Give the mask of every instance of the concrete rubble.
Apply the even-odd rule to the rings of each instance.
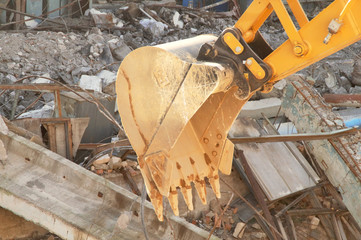
[[[302,140],[294,142],[290,151],[297,156],[302,155],[317,176],[315,185],[271,200],[261,186],[255,187],[250,180],[257,170],[251,165],[251,176],[236,154],[231,176],[221,175],[222,199],[217,199],[212,192],[210,184],[206,185],[208,203],[204,206],[197,197],[193,199],[194,211],[190,213],[183,198],[179,198],[180,218],[172,216],[169,204],[165,204],[167,220],[159,224],[143,192],[143,181],[136,155],[131,148],[121,126],[121,121],[115,105],[115,81],[120,63],[131,51],[144,46],[155,45],[207,34],[219,35],[225,28],[233,25],[237,19],[229,12],[211,12],[177,6],[175,1],[136,2],[128,1],[112,3],[97,1],[95,7],[82,12],[83,17],[56,19],[58,24],[28,17],[23,29],[12,31],[0,31],[0,86],[7,86],[0,95],[0,174],[1,182],[0,193],[7,197],[0,198],[0,222],[8,216],[17,224],[22,224],[25,230],[17,235],[0,226],[0,239],[28,238],[33,239],[75,239],[75,235],[68,236],[65,230],[70,229],[84,239],[89,236],[94,239],[122,239],[121,236],[145,238],[144,228],[148,230],[151,239],[207,239],[281,239],[279,235],[286,239],[361,239],[360,216],[353,215],[361,210],[353,200],[353,193],[347,194],[340,186],[350,187],[350,183],[360,184],[350,175],[342,175],[347,182],[341,183],[336,171],[329,175],[331,170],[315,158],[321,159],[324,152],[310,151]],[[301,78],[321,95],[361,95],[361,41],[353,45],[300,71]],[[260,136],[295,133],[311,133],[313,128],[307,128],[298,122],[290,112],[283,114],[286,107],[284,96],[294,75],[278,82],[270,93],[256,93],[243,108],[240,117],[251,117],[259,126]],[[44,124],[36,124],[36,131],[26,123],[21,126],[17,120],[34,121],[38,119],[76,119],[90,115],[89,127],[80,126],[83,132],[68,137],[71,125],[65,124],[60,133],[64,149],[52,149],[59,137]],[[274,15],[259,30],[274,49],[288,38]],[[348,103],[347,105],[332,105],[334,111],[340,113],[348,127],[358,126],[361,111]],[[21,174],[17,179],[11,164],[17,165],[30,179],[24,186]],[[308,2],[307,15],[313,18],[320,10],[319,5]],[[360,155],[360,144],[354,139],[349,147],[355,155]],[[329,140],[319,140],[314,148],[322,149]],[[57,198],[57,190],[51,190],[51,185],[60,188],[65,194]],[[259,152],[259,143],[251,142],[248,147]],[[42,159],[33,163],[32,155],[35,151]],[[51,203],[65,207],[63,212],[52,207]],[[42,89],[28,90],[29,85],[37,86],[44,85]],[[23,164],[32,164],[34,172],[28,171]],[[5,208],[22,217],[18,219],[7,212]],[[105,207],[102,199],[106,194],[108,203]],[[140,215],[141,207],[145,207],[145,217]],[[68,206],[73,200],[79,209]],[[251,153],[247,158],[263,158]],[[66,159],[55,153],[63,151],[63,156],[71,156]],[[329,115],[330,121],[339,121],[333,115]],[[269,158],[278,158],[271,150]],[[33,213],[43,216],[34,220]],[[38,205],[35,199],[41,199],[43,205]],[[256,176],[256,185],[263,185]],[[95,217],[103,214],[102,222]],[[17,84],[22,85],[17,89],[10,89]],[[73,150],[73,140],[79,145]],[[35,230],[40,236],[30,236]],[[68,220],[68,213],[76,220]],[[339,154],[336,150],[333,157],[337,158]],[[26,192],[26,196],[20,194],[20,190]],[[142,225],[142,218],[146,218],[146,223]],[[52,215],[52,221],[45,220]],[[285,153],[285,158],[292,158]]]

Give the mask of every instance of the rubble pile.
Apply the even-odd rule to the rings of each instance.
[[[203,14],[185,9],[176,9],[164,7],[155,7],[151,8],[141,4],[129,3],[117,9],[97,10],[91,9],[86,12],[83,21],[88,22],[93,21],[95,26],[83,32],[57,32],[41,31],[18,33],[0,32],[0,41],[2,42],[0,60],[0,84],[11,84],[26,76],[42,76],[54,79],[70,85],[78,85],[84,89],[103,92],[114,96],[114,82],[117,70],[121,62],[129,52],[139,47],[164,43],[196,36],[202,34],[213,34],[218,35],[227,27],[232,26],[235,22],[234,18],[226,16],[216,18],[212,15]],[[359,69],[360,61],[357,57],[359,53],[359,42],[350,47],[305,69],[301,72],[314,82],[314,86],[322,93],[361,93],[361,85]],[[274,14],[260,30],[266,41],[275,49],[288,38]],[[38,94],[25,92],[20,99],[15,113],[20,113],[31,101]],[[9,117],[11,110],[11,105],[7,104],[14,94],[8,92],[1,96],[1,101],[5,103],[0,109],[1,114]],[[276,88],[271,94],[258,93],[253,99],[272,97],[279,97],[283,94]],[[25,83],[41,83],[35,77],[21,81]],[[317,15],[318,7],[310,9],[310,16]],[[33,107],[37,109],[42,107],[42,103],[38,103]],[[49,83],[49,79],[42,82]],[[45,98],[43,103],[48,103]]]
[[[141,13],[142,5],[131,3],[111,13],[107,10],[98,10],[92,9],[86,12],[83,20],[88,23],[91,18],[96,25],[85,32],[67,32],[34,31],[21,33],[0,32],[1,51],[0,60],[0,84],[27,83],[52,83],[48,78],[57,80],[69,85],[77,85],[85,89],[115,95],[114,84],[116,73],[121,62],[132,50],[142,46],[154,45],[191,37],[201,34],[220,34],[225,27],[234,25],[234,21],[231,17],[215,18],[179,11],[163,7],[156,10],[151,10],[151,15],[158,17],[159,22],[148,14]],[[10,102],[14,100],[15,95],[14,91],[8,91],[0,96],[0,100],[4,103],[0,108],[0,113],[9,118],[12,110]],[[32,92],[22,92],[17,104],[15,115],[22,112],[39,94]],[[46,103],[53,109],[53,97],[50,99],[44,97],[32,107],[40,110]],[[22,77],[35,76],[18,82]],[[44,77],[39,81],[40,76]]]

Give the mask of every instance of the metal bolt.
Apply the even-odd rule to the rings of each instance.
[[[297,55],[301,55],[303,51],[302,47],[298,45],[294,47],[294,53]]]
[[[209,141],[209,139],[208,138],[204,138],[203,141],[206,145]]]
[[[252,65],[252,63],[253,63],[251,59],[247,59],[246,64],[248,65]]]
[[[222,139],[222,135],[221,134],[217,134],[217,138],[220,139]]]
[[[212,155],[215,156],[217,156],[217,152],[216,151],[212,151]]]
[[[235,52],[239,53],[240,51],[241,53],[241,48],[242,47],[238,46],[235,48]]]

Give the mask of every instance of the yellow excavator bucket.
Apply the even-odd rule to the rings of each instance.
[[[242,107],[248,99],[240,100],[234,95],[238,88],[233,83],[234,70],[230,67],[224,64],[200,61],[196,59],[201,46],[205,43],[215,41],[217,37],[210,35],[203,35],[194,38],[155,46],[142,47],[131,52],[123,61],[119,69],[116,82],[117,102],[123,126],[133,148],[137,154],[140,167],[145,182],[146,188],[159,220],[163,220],[163,197],[167,197],[175,215],[179,215],[178,206],[178,195],[179,189],[189,209],[193,210],[192,199],[192,181],[202,202],[206,205],[206,185],[205,178],[207,178],[216,196],[220,197],[219,179],[218,170],[226,174],[230,174],[233,155],[233,145],[227,138],[227,134],[234,120]]]

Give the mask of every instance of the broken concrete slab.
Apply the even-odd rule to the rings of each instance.
[[[102,80],[98,76],[82,75],[79,81],[79,87],[80,87],[86,90],[91,90],[99,92],[102,92]]]
[[[278,112],[281,105],[281,100],[278,98],[267,98],[265,99],[257,100],[253,101],[249,101],[243,106],[242,111],[241,111],[239,116],[242,117],[249,117],[257,119],[262,118],[263,118],[262,113],[267,117],[269,118],[276,117]]]
[[[241,222],[237,223],[237,224],[233,233],[233,237],[238,238],[242,238],[244,232],[246,227],[246,224],[242,222]]]
[[[97,27],[105,27],[109,28],[112,27],[118,22],[114,14],[110,13],[101,12],[93,8],[88,10],[85,15],[86,15],[90,14],[94,22]]]
[[[106,70],[102,70],[101,72],[97,74],[98,77],[102,79],[102,88],[104,93],[114,96],[115,94],[115,87],[116,73]]]
[[[30,131],[24,128],[20,127],[13,123],[8,120],[5,119],[5,122],[9,130],[10,131],[15,133],[23,137],[28,139],[33,142],[42,146],[44,146],[44,144],[41,136]],[[2,134],[8,134],[6,133],[8,132],[4,133]]]
[[[0,137],[9,153],[9,160],[2,170],[0,167],[0,206],[22,217],[39,225],[65,239],[145,239],[141,219],[141,198],[103,178],[98,176],[58,155],[9,131],[9,134],[0,134]],[[170,216],[163,222],[159,222],[150,203],[146,201],[144,205],[145,226],[151,239],[170,239],[173,235],[177,239],[204,239],[208,237],[209,233],[184,220],[174,216]],[[124,214],[128,214],[130,218],[119,225],[118,219]],[[215,236],[210,239],[219,239]]]
[[[142,19],[140,22],[140,23],[145,29],[150,31],[150,32],[153,36],[154,37],[160,37],[164,35],[165,34],[165,30],[169,27],[168,26],[160,22],[156,21],[153,19]]]
[[[38,78],[33,81],[32,82],[32,83],[37,84],[51,83],[52,81],[47,78],[50,78],[50,74],[46,73],[48,74],[45,74]]]
[[[180,20],[180,16],[179,12],[175,11],[174,15],[173,16],[173,23],[175,27],[182,29],[184,25],[184,22]]]
[[[346,136],[328,140],[318,140],[307,142],[311,152],[318,164],[330,181],[339,191],[347,208],[361,227],[361,194],[361,173],[360,169],[361,153],[361,133],[355,135]],[[321,132],[325,132],[345,128],[344,122],[341,117],[332,112],[330,106],[325,103],[320,95],[301,79],[297,76],[294,76],[293,81],[287,85],[282,105],[282,109],[286,115],[295,125],[299,133],[305,133],[310,132],[314,133]]]
[[[106,70],[103,70],[97,74],[98,77],[102,79],[105,84],[109,84],[115,81],[116,77],[116,73]]]
[[[18,119],[27,118],[49,118],[53,117],[54,113],[54,102],[52,101],[45,105],[40,109],[29,111],[22,114],[18,117]]]
[[[131,48],[127,45],[124,42],[124,41],[117,39],[113,39],[109,41],[108,40],[109,47],[112,53],[114,58],[120,61],[121,61],[131,52]]]
[[[35,237],[41,237],[48,233],[47,230],[33,223],[28,221],[3,208],[0,207],[0,238],[3,239],[25,239],[23,238],[30,239]]]

